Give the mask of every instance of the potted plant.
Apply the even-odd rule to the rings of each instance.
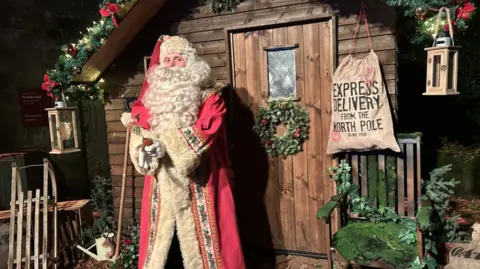
[[[133,269],[137,268],[139,253],[139,236],[140,238],[139,232],[140,230],[138,225],[132,226],[127,229],[123,235],[121,245],[120,253],[118,258],[115,262],[111,264],[110,268],[120,269]]]
[[[433,223],[431,231],[436,239],[438,253],[443,253],[443,256],[438,257],[443,262],[448,262],[448,257],[450,250],[454,247],[465,243],[468,241],[469,235],[467,232],[460,229],[460,225],[464,224],[465,220],[459,215],[453,215],[453,211],[450,202],[451,198],[454,193],[454,189],[460,182],[453,179],[447,180],[444,178],[445,174],[451,170],[451,165],[448,165],[434,170],[430,175],[430,180],[425,185],[425,193],[426,199],[430,200],[435,212],[432,222]]]
[[[447,216],[443,227],[444,235],[440,237],[441,242],[443,242],[443,246],[444,260],[447,265],[449,261],[449,254],[452,249],[457,246],[461,246],[465,248],[467,247],[470,240],[470,235],[467,231],[460,229],[460,225],[462,225],[465,221],[460,215],[453,216]]]
[[[116,226],[115,224],[111,181],[106,177],[104,175],[102,171],[102,162],[99,162],[96,167],[95,172],[96,174],[91,183],[91,201],[94,212],[94,224],[86,229],[85,228],[84,238],[89,242],[95,241],[97,248],[97,252],[100,252],[100,247],[110,249],[112,246],[101,246],[107,243],[113,243],[114,230]]]

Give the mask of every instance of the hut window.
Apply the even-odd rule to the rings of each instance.
[[[298,48],[298,44],[293,46],[270,48],[264,48],[267,52],[267,59],[269,87],[269,99],[296,97],[296,76],[295,53],[295,49]]]

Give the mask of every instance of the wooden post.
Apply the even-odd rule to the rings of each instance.
[[[48,174],[48,164],[44,158],[43,171],[43,213],[43,234],[42,255],[43,255],[42,262],[42,267],[43,269],[47,269],[48,247]],[[57,118],[57,123],[58,121],[58,116]]]
[[[48,111],[48,115],[49,129],[50,135],[51,147],[53,151],[55,147],[54,148],[55,143],[54,136],[54,131],[56,135],[56,131],[53,129],[53,125],[52,116],[53,112],[52,111]],[[58,148],[58,145],[57,146]]]
[[[14,251],[15,227],[15,221],[14,223],[16,208],[16,182],[17,168],[15,163],[12,163],[12,170],[11,191],[10,213],[10,226],[9,235],[10,233],[9,240],[9,246],[8,265],[8,269],[12,269],[13,267]]]
[[[74,137],[74,141],[75,147],[78,147],[78,143],[79,143],[78,139],[78,135],[77,130],[78,132],[77,123],[77,122],[75,110],[73,110],[72,112],[71,110],[72,123],[71,121]],[[81,111],[78,112],[81,113]]]
[[[40,231],[39,233],[40,225],[40,204],[41,198],[40,189],[36,189],[35,198],[35,206],[34,223],[35,221],[34,228],[34,267],[35,269],[39,269],[39,243],[40,241],[39,237]]]
[[[60,129],[60,112],[56,111],[58,112],[55,115],[55,124],[56,128],[55,128],[54,132],[56,132],[58,147],[61,153],[64,150],[62,136],[61,138]]]
[[[25,242],[26,247],[25,256],[26,260],[25,267],[26,269],[30,269],[31,267],[31,230],[32,224],[31,226],[32,220],[32,191],[28,191],[27,194],[27,210],[26,231],[26,244]]]
[[[22,268],[22,260],[23,232],[23,218],[24,200],[23,202],[24,196],[23,192],[22,192],[20,193],[19,194],[18,200],[18,204],[17,223],[17,239],[16,260],[17,268]]]
[[[51,184],[51,189],[53,217],[53,251],[52,260],[54,260],[54,269],[57,269],[58,265],[58,226],[57,203],[57,187],[55,174],[52,166],[48,159],[44,159],[44,164],[48,170],[48,174],[50,178]],[[76,125],[72,126],[76,129]],[[48,189],[48,184],[47,187],[43,187],[47,189]],[[48,183],[48,178],[47,180],[47,185]]]

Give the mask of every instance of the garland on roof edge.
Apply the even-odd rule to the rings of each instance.
[[[57,60],[54,68],[46,71],[41,88],[52,98],[60,101],[64,95],[65,101],[74,102],[82,100],[103,100],[104,94],[102,87],[102,79],[98,82],[89,84],[73,84],[72,80],[74,76],[82,72],[82,68],[87,61],[105,42],[111,32],[118,27],[126,8],[138,0],[111,0],[102,2],[100,9],[101,18],[90,25],[85,31],[81,32],[79,40],[61,47],[62,53]],[[451,10],[454,32],[466,31],[467,23],[471,19],[476,8],[474,4],[468,0],[384,0],[388,5],[403,8],[407,16],[418,16],[418,27],[421,39],[432,35],[436,16],[435,10],[443,6],[448,6]],[[244,0],[198,0],[204,4],[208,4],[214,12],[232,11]],[[449,32],[444,15],[442,22],[439,36],[444,36]]]
[[[132,4],[137,0],[116,0],[109,2],[102,2],[100,10],[101,19],[92,22],[92,25],[86,28],[86,31],[80,32],[80,39],[67,45],[61,47],[62,53],[57,60],[54,68],[46,71],[44,77],[44,81],[41,86],[42,90],[46,91],[48,95],[56,100],[61,100],[63,95],[68,102],[75,102],[81,100],[103,100],[102,80],[96,83],[90,84],[82,84],[76,85],[71,82],[74,76],[81,73],[82,68],[92,54],[93,55],[106,41],[106,39],[113,30],[118,27],[122,12],[124,12],[127,4]]]
[[[402,9],[406,17],[416,17],[417,35],[410,40],[415,43],[420,43],[432,39],[432,35],[435,31],[435,26],[439,8],[446,7],[450,10],[452,25],[454,35],[466,31],[468,27],[467,23],[473,18],[476,8],[474,1],[468,0],[384,0],[388,5],[394,7],[398,7]],[[438,37],[449,36],[449,27],[445,12],[441,17]]]

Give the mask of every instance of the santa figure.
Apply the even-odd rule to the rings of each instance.
[[[142,198],[139,265],[140,269],[160,269],[165,268],[174,233],[178,238],[184,268],[189,269],[213,268],[236,269],[245,269],[244,260],[237,229],[235,210],[228,174],[229,162],[224,118],[226,110],[224,102],[219,94],[220,87],[216,87],[208,64],[197,56],[196,51],[186,39],[175,36],[162,36],[157,42],[140,96],[132,108],[131,113],[123,113],[121,121],[126,126],[138,131],[131,133],[129,151],[132,162],[138,172],[145,176],[144,190]]]

